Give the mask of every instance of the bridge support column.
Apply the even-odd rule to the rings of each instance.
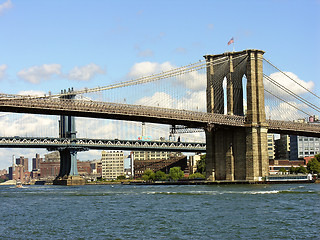
[[[245,111],[243,104],[243,99],[247,100],[245,127],[235,127],[229,126],[227,122],[225,127],[208,128],[206,131],[207,151],[206,164],[207,164],[206,175],[207,179],[212,181],[219,180],[226,180],[231,181],[238,180],[257,181],[268,174],[267,133],[267,128],[265,116],[262,58],[264,52],[260,50],[244,50],[246,51],[228,53],[217,55],[209,55],[205,56],[208,64],[207,71],[207,112],[214,113],[224,114],[225,110],[228,115],[238,115],[242,116]],[[245,73],[247,80],[247,87],[246,85],[247,97],[243,96],[242,78]],[[223,89],[223,78],[227,78],[227,84],[226,89]],[[225,108],[224,99],[224,91],[227,91],[227,102]]]
[[[55,180],[54,180],[53,184],[58,185],[83,185],[86,181],[81,177],[79,176],[77,166],[77,151],[80,150],[73,146],[61,149],[59,149],[60,157],[60,170],[59,174]],[[75,122],[75,118],[72,116],[60,116],[59,127],[59,134],[60,138],[66,138],[70,139],[72,145],[74,140],[76,137]],[[76,97],[69,88],[68,94],[62,98],[73,99]]]

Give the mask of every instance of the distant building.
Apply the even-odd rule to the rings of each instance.
[[[197,165],[198,161],[202,160],[201,159],[201,155],[192,155],[194,156],[189,156],[189,164],[190,174],[192,174],[196,172],[197,170]]]
[[[37,153],[36,152],[36,157],[32,159],[32,170],[39,170],[40,168],[40,162],[43,160],[39,157],[41,156]]]
[[[24,156],[20,156],[19,158],[16,158],[16,163],[17,165],[21,165],[24,166],[24,170],[27,171],[28,171],[28,158],[24,158]]]
[[[0,176],[5,175],[9,174],[7,173],[9,172],[5,169],[1,170],[0,171]]]
[[[169,158],[171,154],[170,152],[152,151],[133,151],[131,157],[132,155],[133,161],[140,160],[150,160],[161,159],[165,159]]]
[[[291,135],[290,138],[290,160],[294,160],[303,159],[303,158],[313,156],[320,153],[320,138],[310,137],[295,136]],[[308,123],[311,124],[320,124],[320,122],[318,116],[310,116],[309,119]]]
[[[290,160],[295,160],[302,159],[305,157],[313,156],[320,153],[320,138],[308,137],[295,136],[291,135],[290,138]]]
[[[25,167],[22,165],[18,165],[14,164],[13,166],[9,167],[9,180],[15,180],[21,182],[23,184],[28,183],[30,180],[30,173],[27,171],[25,171]]]
[[[94,174],[95,174],[100,177],[102,176],[102,163],[101,159],[99,160],[95,160],[91,161],[90,165],[91,169],[91,173]]]
[[[275,149],[274,134],[267,134],[268,150],[268,155],[269,159],[275,159]]]
[[[119,176],[124,175],[124,153],[121,151],[102,151],[102,159],[101,157],[102,165],[102,178],[111,180],[115,179]]]
[[[47,178],[52,179],[59,175],[60,167],[60,153],[57,151],[45,155],[45,159],[40,161],[40,177],[43,178]],[[92,170],[91,169],[91,161],[79,161],[78,159],[77,163],[77,167],[79,175],[84,176],[90,174],[91,174]]]
[[[290,156],[290,137],[287,135],[283,135],[281,134],[279,139],[275,140],[275,159],[284,159],[288,160]]]
[[[145,169],[149,169],[155,172],[159,170],[165,172],[165,173],[169,173],[170,168],[175,167],[181,167],[181,170],[185,172],[185,174],[189,174],[187,159],[188,158],[180,153],[172,153],[166,152],[168,153],[162,152],[157,153],[153,152],[146,152],[145,154],[141,154],[143,153],[139,151],[137,155],[136,152],[133,152],[132,158],[134,158],[134,178],[139,178],[143,176]],[[150,157],[150,159],[140,157],[141,160],[136,160],[140,158],[134,157],[135,155],[142,156]]]
[[[291,161],[289,160],[269,160],[269,174],[277,174],[281,168],[283,168],[287,170],[287,172],[290,168],[291,167],[299,167],[301,166],[306,167],[306,161],[304,160]]]

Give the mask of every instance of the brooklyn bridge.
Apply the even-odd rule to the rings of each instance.
[[[41,96],[34,96],[7,94],[0,94],[0,112],[22,113],[60,116],[59,125],[59,137],[51,138],[44,136],[33,137],[11,136],[0,137],[0,147],[39,147],[60,151],[61,161],[59,178],[77,175],[76,159],[78,151],[85,151],[89,149],[115,149],[130,150],[137,149],[206,152],[206,177],[208,181],[225,180],[233,181],[237,180],[256,181],[268,175],[268,153],[267,134],[272,133],[316,137],[320,137],[320,124],[309,123],[303,120],[320,113],[319,97],[286,72],[282,71],[264,57],[264,51],[251,49],[238,52],[231,52],[215,55],[205,55],[203,60],[194,63],[155,74],[96,88],[77,90],[69,89],[57,94],[49,94]],[[75,123],[76,117],[94,119],[111,119],[119,121],[127,121],[170,125],[191,134],[193,128],[205,132],[205,142],[193,142],[183,141],[175,142],[163,141],[141,142],[124,139],[104,139],[78,138]],[[204,91],[195,91],[192,86],[194,82],[203,83]],[[287,83],[300,91],[294,91],[283,82]],[[99,99],[102,93],[106,95],[104,100]],[[195,98],[199,101],[189,101]]]

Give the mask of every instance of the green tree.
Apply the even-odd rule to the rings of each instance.
[[[295,167],[291,166],[289,169],[289,173],[291,174],[295,173]]]
[[[169,175],[169,177],[170,179],[175,181],[183,178],[184,176],[184,174],[180,167],[172,167],[174,168],[170,168]]]
[[[302,166],[298,166],[300,167],[295,168],[295,173],[307,173],[307,169],[304,167]]]
[[[278,172],[284,173],[287,172],[285,168],[283,167],[281,167]]]
[[[155,180],[158,181],[163,181],[167,180],[167,175],[163,172],[159,170],[159,172],[158,170],[155,174]]]
[[[206,168],[206,154],[202,155],[201,156],[201,157],[199,161],[197,163],[197,172],[202,173],[200,174],[205,174]]]
[[[147,168],[144,172],[143,176],[142,177],[143,180],[146,181],[154,181],[155,179],[155,174],[152,170],[148,169]]]
[[[314,157],[316,158],[314,158],[310,161],[308,162],[307,167],[308,172],[313,173],[320,173],[320,154],[319,154]]]
[[[319,163],[320,161],[320,154],[316,154],[318,155],[315,155],[313,159],[316,159]]]
[[[119,175],[118,177],[117,175],[117,180],[123,180],[127,178],[123,175]]]
[[[195,173],[190,175],[189,178],[190,179],[205,179],[205,176],[202,174],[198,172]]]

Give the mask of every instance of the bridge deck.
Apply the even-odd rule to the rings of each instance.
[[[213,114],[201,112],[182,110],[134,105],[102,102],[92,101],[74,100],[51,98],[34,98],[21,98],[0,98],[0,111],[5,112],[11,112],[28,113],[54,115],[69,115],[83,117],[110,119],[138,121],[176,125],[184,125],[190,127],[199,127],[204,128],[209,125],[227,127],[245,127],[245,117],[219,114]],[[267,120],[267,128],[270,133],[279,133],[306,136],[320,137],[320,124],[300,123],[287,121]]]

